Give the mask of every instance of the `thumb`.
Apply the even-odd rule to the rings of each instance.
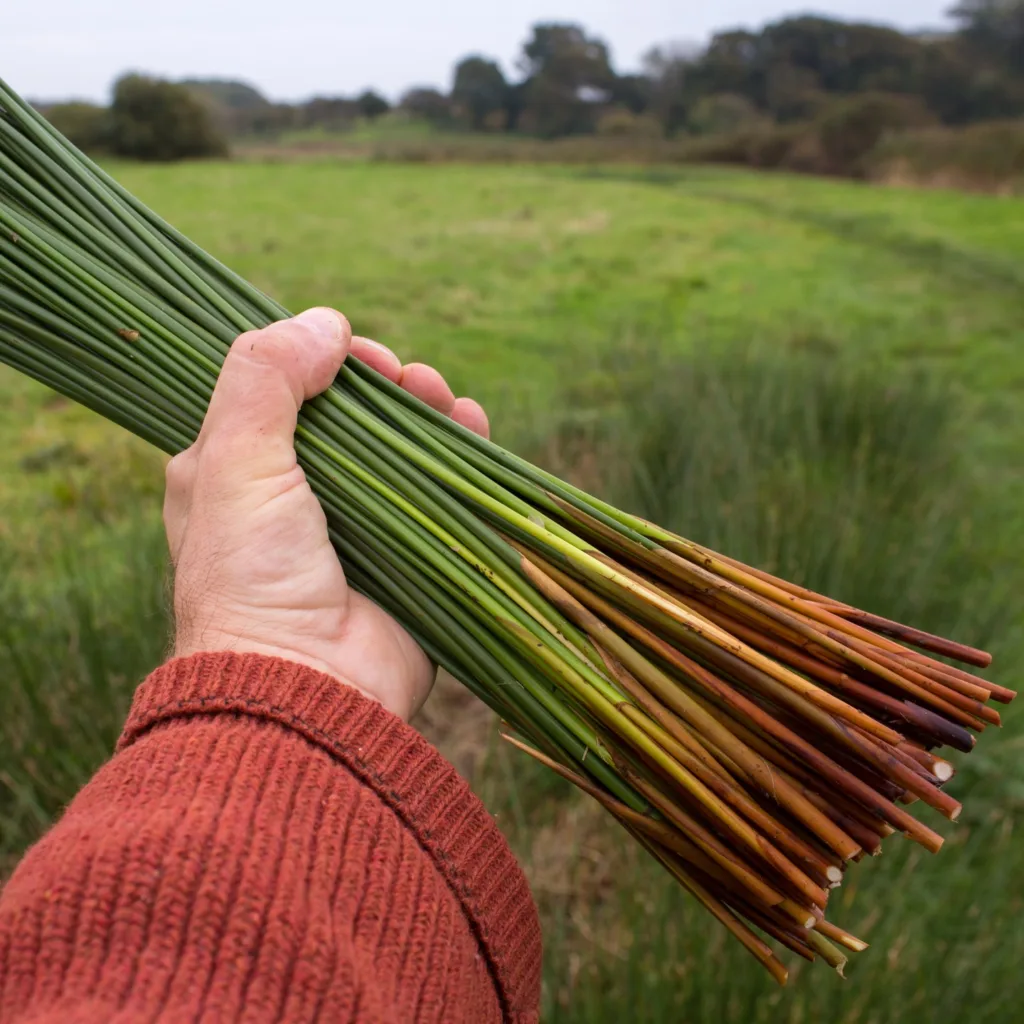
[[[301,403],[327,389],[341,367],[351,344],[351,329],[344,315],[325,307],[315,307],[290,320],[277,322],[263,329],[242,334],[234,341],[223,365],[196,445],[202,456],[214,455],[222,470],[232,476],[239,470],[247,480],[283,473],[294,466],[294,435]]]

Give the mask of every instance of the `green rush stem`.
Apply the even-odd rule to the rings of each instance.
[[[555,632],[538,622],[532,609],[522,609],[513,588],[503,588],[501,579],[490,566],[478,559],[450,532],[375,476],[362,462],[346,456],[300,426],[297,437],[318,449],[322,455],[345,471],[349,478],[336,473],[335,486],[349,486],[354,478],[376,493],[405,516],[415,525],[449,550],[457,554],[483,577],[471,581],[465,574],[461,574],[463,588],[475,591],[476,596],[486,602],[491,613],[499,617],[509,616],[541,643],[551,648],[554,657],[571,668],[574,673],[583,675],[589,684],[614,705],[626,699],[611,680],[595,666],[586,661]],[[533,600],[542,602],[545,618],[562,617],[538,594]],[[441,554],[439,568],[450,573],[455,566]],[[485,579],[496,590],[492,594],[483,584]],[[399,525],[401,518],[395,514],[392,521]],[[495,600],[504,604],[504,611],[494,604]],[[458,528],[449,521],[448,527]]]
[[[48,185],[53,196],[62,201],[88,223],[95,234],[110,232],[134,259],[153,261],[156,256],[156,267],[187,294],[190,290],[187,281],[167,264],[162,253],[144,245],[123,216],[123,210],[115,215],[105,197],[98,197],[91,181],[88,188],[64,166],[29,136],[18,132],[15,126],[7,123],[0,117],[0,145],[11,155],[33,169],[33,176]],[[199,298],[199,293],[192,290],[192,298]],[[2,82],[0,82],[0,98],[2,98]]]
[[[53,235],[44,225],[37,229],[39,237],[72,264],[82,266],[91,273],[113,293],[123,295],[126,301],[134,304],[136,308],[155,321],[160,321],[168,331],[185,342],[191,342],[194,348],[198,337],[187,326],[152,301],[119,272],[97,263],[80,249]],[[214,360],[218,366],[223,357],[215,346],[202,341],[201,348],[205,355]],[[15,244],[14,251],[24,254]],[[168,357],[174,359],[174,354],[168,352]],[[70,287],[74,287],[74,282],[68,282]],[[59,267],[55,276],[60,275]],[[112,304],[108,302],[107,307],[111,308]]]
[[[438,479],[501,520],[517,527],[545,551],[553,551],[568,559],[589,577],[599,577],[636,594],[642,599],[670,609],[670,614],[682,621],[701,622],[700,628],[713,636],[727,636],[724,632],[647,586],[637,583],[588,553],[590,546],[558,525],[552,530],[530,516],[522,514],[468,481],[458,473],[409,442],[360,408],[339,389],[332,388],[324,394],[343,411],[364,422],[368,428]],[[523,504],[510,494],[513,504]]]
[[[55,371],[35,353],[27,353],[6,330],[0,328],[0,356],[13,367],[84,406],[90,408],[169,454],[174,454],[188,446],[190,442],[187,436],[163,420],[157,420],[138,408],[136,403],[146,399],[145,388],[140,388],[131,395],[128,402],[113,401],[113,391],[107,393],[109,397],[102,397],[94,379],[87,379],[84,385],[77,382],[74,374],[69,374],[65,366]]]
[[[226,297],[189,267],[169,246],[163,245],[148,223],[118,194],[120,187],[112,189],[113,181],[99,167],[72,148],[38,112],[22,101],[0,79],[0,101],[21,127],[40,147],[46,149],[61,167],[65,177],[75,181],[98,200],[97,212],[117,234],[122,234],[121,223],[125,226],[126,242],[134,248],[141,238],[145,243],[145,249],[139,246],[140,253],[152,253],[165,264],[167,269],[180,277],[241,331],[247,330],[250,326]],[[109,220],[101,211],[109,212]]]
[[[51,273],[50,268],[42,264],[30,253],[19,252],[19,263],[15,263],[4,254],[21,247],[8,243],[0,246],[0,271],[4,271],[8,277],[26,286],[27,294],[38,295],[44,299],[52,310],[75,319],[86,331],[90,330],[89,317],[94,317],[92,328],[98,323],[106,326],[114,336],[122,340],[119,331],[134,327],[131,322],[118,315],[119,311],[99,298],[94,300],[91,294],[82,292],[77,283]],[[133,353],[130,358],[138,358],[141,353],[147,352],[171,378],[177,377],[190,379],[192,387],[201,394],[211,395],[217,372],[205,371],[192,360],[174,359],[147,334],[140,333],[140,337],[134,344],[135,350],[127,349],[127,343],[119,346],[111,339],[111,343],[120,351]],[[0,244],[6,240],[0,234]],[[30,269],[38,276],[33,279]]]
[[[468,461],[467,450],[478,453],[473,460],[477,467],[489,473],[495,464],[511,472],[510,481],[514,480],[532,496],[538,489],[552,492],[605,524],[646,547],[655,547],[648,539],[622,521],[630,517],[515,455],[429,407],[422,407],[415,398],[367,366],[353,364],[352,370],[395,403],[410,409],[427,429],[461,454]],[[448,444],[451,439],[458,441],[456,445]]]
[[[118,343],[114,348],[130,353],[118,356],[117,361],[103,358],[111,350],[76,324],[28,300],[0,284],[0,317],[13,328],[27,332],[32,324],[40,346],[60,352],[69,364],[87,366],[98,372],[111,372],[127,383],[131,380],[138,381],[162,396],[176,408],[187,410],[202,421],[206,408],[203,400],[181,382],[167,375],[162,369],[140,361],[129,345],[112,332]]]
[[[218,353],[188,327],[175,321],[166,311],[161,311],[143,297],[141,308],[86,268],[93,262],[81,252],[77,262],[55,247],[23,221],[17,218],[0,206],[0,224],[6,224],[20,239],[12,248],[21,253],[27,241],[41,262],[53,269],[55,276],[60,275],[95,295],[113,309],[121,311],[130,318],[126,326],[137,327],[142,324],[155,332],[183,355],[188,355],[215,376],[220,368]],[[97,270],[106,277],[107,272],[93,265],[90,270]]]
[[[481,566],[488,566],[485,574],[548,631],[566,637],[572,646],[588,655],[592,662],[597,662],[597,653],[584,635],[556,609],[538,598],[538,594],[523,578],[519,569],[519,556],[507,543],[458,503],[423,472],[402,462],[396,453],[358,423],[352,422],[340,426],[321,411],[319,402],[315,400],[304,407],[304,429],[326,446],[346,451],[350,457],[372,467],[373,473],[422,512],[421,524],[430,529],[439,522],[454,520],[462,530],[460,540],[473,557],[465,559],[481,572]],[[496,554],[500,560],[498,565],[491,565],[487,559],[488,553]]]
[[[16,195],[27,214],[34,211],[34,215],[52,231],[60,232],[70,225],[79,244],[95,259],[105,264],[112,272],[130,268],[132,276],[140,280],[176,307],[182,313],[214,335],[225,345],[229,345],[238,331],[214,315],[132,252],[126,252],[124,247],[99,230],[76,210],[44,188],[4,153],[0,151],[0,167],[16,179]]]
[[[143,242],[132,228],[131,219],[124,216],[124,211],[110,204],[108,196],[103,193],[97,194],[94,182],[87,187],[48,152],[26,135],[18,133],[14,126],[5,124],[0,118],[0,143],[12,157],[18,158],[23,165],[33,167],[33,175],[48,185],[53,195],[62,200],[93,228],[94,233],[110,233],[132,258],[150,263],[158,272],[166,275],[169,281],[195,300],[202,296],[166,261],[165,254]]]
[[[8,313],[0,306],[0,329],[9,345],[22,351],[24,356],[48,367],[52,374],[65,373],[71,381],[84,389],[94,386],[97,380],[106,379],[110,388],[116,390],[126,403],[132,403],[144,395],[147,406],[159,410],[163,415],[167,424],[185,435],[197,435],[201,424],[203,415],[190,408],[182,409],[158,390],[143,385],[111,364],[105,364],[90,353],[75,350],[64,338],[50,334],[36,325]],[[17,344],[34,335],[43,337],[46,341],[29,345]]]
[[[372,564],[370,570],[381,583],[387,577],[393,591],[405,592],[409,603],[420,610],[425,594],[447,615],[449,625],[456,621],[461,629],[461,638],[475,654],[484,654],[489,665],[497,664],[507,681],[502,692],[521,690],[540,712],[531,716],[531,721],[541,718],[557,721],[561,729],[574,736],[578,751],[574,757],[580,767],[634,808],[641,810],[647,806],[613,770],[610,756],[591,728],[557,697],[557,691],[534,675],[529,665],[520,661],[520,654],[495,638],[492,620],[475,623],[473,613],[463,608],[444,589],[444,577],[413,553],[397,554],[392,534],[367,519],[342,511],[342,504],[332,501],[327,503],[342,530],[331,529],[332,536],[342,544],[355,538],[361,540],[365,554]],[[389,573],[381,567],[381,559],[395,567],[396,572]],[[417,596],[408,596],[412,587],[407,581],[414,581]],[[442,634],[447,644],[449,633],[443,630]],[[587,758],[588,751],[597,756]]]
[[[332,447],[317,427],[307,422],[298,426],[296,437],[319,451],[321,456],[333,463],[396,509],[396,517],[402,514],[431,536],[446,549],[456,554],[483,578],[476,588],[478,594],[484,594],[484,580],[488,582],[530,617],[538,621],[544,632],[537,635],[553,634],[553,628],[537,608],[524,600],[518,590],[510,585],[504,576],[497,573],[478,553],[477,546],[463,541],[421,507],[401,493],[368,468],[369,456],[352,447],[348,450]],[[448,527],[457,530],[459,524],[448,521]]]
[[[431,472],[436,476],[443,469],[445,482],[457,488],[469,486],[481,496],[486,496],[491,505],[509,510],[557,534],[562,540],[579,547],[586,547],[584,542],[565,531],[561,524],[544,516],[533,506],[473,467],[463,462],[417,423],[414,417],[395,403],[387,403],[386,399],[363,381],[351,367],[343,366],[339,378],[346,388],[350,388],[384,416],[392,420],[400,433],[378,420],[367,410],[359,407],[359,412],[367,421],[375,422],[382,435],[388,431],[401,441],[407,453],[415,452],[432,464]],[[354,403],[343,389],[333,389],[327,393],[328,400],[346,408],[346,412],[353,413]],[[540,491],[535,496],[539,505],[558,509]]]
[[[445,555],[446,550],[434,536],[414,521],[409,520],[362,482],[366,472],[350,460],[342,459],[350,476],[341,475],[317,450],[310,451],[307,445],[300,440],[299,451],[302,462],[315,468],[331,485],[330,496],[335,499],[346,493],[365,517],[368,511],[386,529],[385,538],[390,535],[392,544],[399,542],[420,553],[444,579],[456,585],[468,598],[468,606],[483,623],[493,629],[496,624],[516,623],[531,639],[530,644],[557,644],[564,656],[573,656],[553,635],[539,632],[535,635],[529,630],[537,628],[534,620],[525,614],[487,579],[463,570],[458,563]],[[592,672],[593,679],[621,700],[609,682]],[[514,634],[519,648],[524,647],[519,634]]]
[[[479,629],[466,624],[465,617],[442,591],[400,556],[390,553],[383,556],[393,569],[389,573],[381,564],[382,552],[360,536],[361,530],[349,523],[344,534],[331,530],[332,540],[346,560],[356,564],[378,589],[388,594],[393,604],[400,604],[409,611],[422,630],[424,624],[430,625],[436,636],[431,645],[439,655],[437,661],[451,671],[460,661],[448,652],[451,647],[471,655],[474,666],[483,665],[484,674],[500,682],[489,690],[478,683],[467,684],[472,692],[500,714],[512,707],[522,722],[553,740],[580,772],[588,774],[635,810],[642,812],[648,809],[646,802],[629,787],[600,756],[588,757],[589,753],[601,754],[601,743],[583,722],[577,722],[572,731],[524,686],[508,673],[478,639]]]
[[[131,278],[125,275],[123,268],[111,265],[105,260],[99,260],[86,252],[76,243],[71,242],[57,234],[46,224],[29,217],[27,221],[32,227],[38,239],[63,258],[67,267],[77,267],[104,285],[111,296],[120,296],[124,302],[148,316],[182,341],[190,343],[193,349],[209,360],[219,369],[227,349],[236,336],[236,332],[222,328],[212,331],[206,326],[191,323],[186,315],[180,315],[180,311],[169,307],[159,299],[154,300]]]
[[[372,407],[438,458],[448,463],[453,462],[451,449],[417,421],[416,417],[400,403],[392,401],[377,388],[365,381],[356,369],[349,367],[341,376],[345,385],[361,397]],[[547,509],[548,513],[558,513],[558,507],[538,488],[527,488],[528,501],[497,483],[492,475],[469,465],[460,465],[462,459],[455,459],[453,464],[463,472],[466,478],[522,515],[535,517],[538,513],[536,506]]]

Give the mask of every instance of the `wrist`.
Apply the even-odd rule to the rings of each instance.
[[[356,682],[334,664],[310,652],[286,646],[280,646],[229,634],[220,633],[213,635],[206,633],[201,644],[192,642],[187,638],[175,640],[173,657],[185,657],[201,653],[228,652],[241,655],[252,654],[278,659],[303,666],[329,676],[339,684],[354,689],[368,699],[380,704],[407,723],[413,711],[411,702],[404,699],[400,693],[393,692],[378,693]]]

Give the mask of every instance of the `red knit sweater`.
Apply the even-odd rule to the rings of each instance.
[[[249,655],[203,654],[165,664],[141,685],[115,756],[76,797],[58,824],[26,855],[0,895],[0,1023],[7,1024],[93,1024],[113,1022],[458,1022],[537,1021],[541,933],[525,879],[490,816],[456,773],[424,739],[382,707],[323,674],[285,661]]]

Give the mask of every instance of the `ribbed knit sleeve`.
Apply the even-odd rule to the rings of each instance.
[[[541,934],[527,883],[494,822],[457,773],[421,736],[378,704],[319,672],[277,659],[219,652],[175,660],[157,670],[140,686],[116,754],[73,801],[58,824],[29,851],[0,894],[0,1020],[5,1024],[92,1024],[96,1022],[442,1022],[449,1024],[537,1020]]]

